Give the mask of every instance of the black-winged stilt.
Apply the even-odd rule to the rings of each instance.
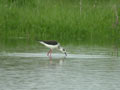
[[[51,54],[53,49],[58,49],[59,50],[67,56],[66,50],[62,47],[59,45],[61,44],[56,41],[39,41],[39,43],[40,43],[49,48],[50,48],[49,52],[47,53],[47,57],[48,55],[51,59]]]

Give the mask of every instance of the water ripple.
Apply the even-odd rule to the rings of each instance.
[[[46,58],[47,57],[46,53],[0,53],[0,56],[5,56],[18,57],[37,57]],[[82,58],[111,58],[111,56],[105,55],[95,55],[81,54],[67,54],[69,55],[65,58],[79,58],[77,59]],[[64,54],[58,53],[54,54],[56,53],[52,54],[52,55],[54,58],[58,58],[65,57]]]

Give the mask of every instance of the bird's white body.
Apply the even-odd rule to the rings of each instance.
[[[48,57],[49,55],[51,59],[51,54],[53,49],[58,49],[59,50],[67,56],[66,50],[62,47],[61,47],[59,43],[55,41],[39,41],[39,42],[48,48],[50,48],[50,50],[47,54]]]
[[[55,45],[49,45],[45,43],[42,41],[40,41],[40,43],[51,49],[54,49],[59,47],[57,46],[61,45],[59,43]]]

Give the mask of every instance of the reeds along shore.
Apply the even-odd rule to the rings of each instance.
[[[83,43],[102,44],[109,44],[111,45],[116,42],[120,44],[120,27],[119,20],[120,12],[119,5],[120,1],[118,0],[99,0],[101,1],[93,0],[44,0],[1,0],[0,3],[0,39],[4,40],[5,39],[20,37],[25,38],[31,40],[39,39],[44,40],[52,39],[54,40],[58,40],[62,42],[71,43]]]

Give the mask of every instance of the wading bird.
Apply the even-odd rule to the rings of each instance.
[[[59,50],[67,56],[66,50],[62,47],[59,45],[61,44],[56,41],[39,41],[39,43],[40,43],[49,48],[50,48],[49,53],[48,51],[47,56],[49,56],[49,58],[52,58],[51,54],[53,50],[54,49],[58,49]]]

